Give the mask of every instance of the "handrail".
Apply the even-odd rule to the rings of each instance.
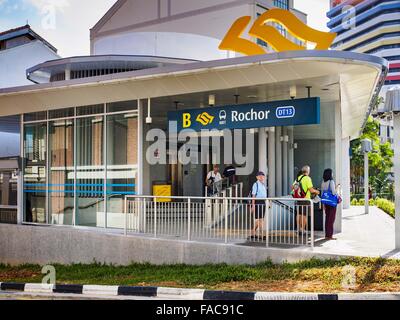
[[[136,195],[126,195],[127,200],[129,198],[153,199],[170,199],[187,200],[188,198],[198,200],[204,200],[211,199],[216,200],[222,200],[226,199],[231,200],[252,200],[255,198],[245,197],[209,197],[189,196],[191,197],[185,196],[156,196]],[[257,198],[257,200],[283,201],[295,201],[308,202],[312,204],[313,202],[312,200],[303,198],[304,199],[285,198],[281,197],[277,197],[275,198]]]
[[[179,236],[188,241],[192,241],[196,238],[211,240],[218,239],[228,244],[228,240],[241,239],[237,234],[244,234],[248,236],[252,228],[255,213],[252,208],[252,198],[246,197],[224,197],[218,196],[206,197],[125,195],[125,234],[128,234],[128,215],[133,213],[136,225],[133,230],[141,230],[140,223],[146,223],[153,226],[153,230],[146,230],[142,232],[153,234],[154,237],[171,236]],[[276,197],[256,199],[261,202],[256,205],[259,211],[260,203],[265,202],[265,212],[268,219],[263,217],[264,224],[261,230],[267,248],[270,243],[300,245],[309,244],[313,250],[315,241],[314,228],[314,202],[310,199],[300,199]],[[306,217],[309,222],[306,229],[301,228],[295,221],[300,214]],[[294,237],[294,233],[302,236],[297,235],[297,243],[289,243],[284,237]],[[294,202],[293,207],[282,202]],[[178,227],[180,231],[173,231]],[[143,204],[146,210],[141,209]],[[274,203],[274,208],[270,205]],[[219,233],[217,237],[215,231]],[[134,209],[131,213],[130,208]]]

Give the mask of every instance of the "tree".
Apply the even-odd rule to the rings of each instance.
[[[364,167],[364,156],[361,150],[361,139],[370,139],[373,144],[373,151],[368,155],[370,172],[369,182],[373,190],[377,193],[390,193],[393,188],[391,176],[393,164],[393,158],[394,154],[390,141],[383,144],[380,142],[379,131],[380,124],[377,120],[370,116],[361,137],[351,142],[352,156],[351,162],[352,182],[355,187],[354,193],[361,193],[363,183]]]

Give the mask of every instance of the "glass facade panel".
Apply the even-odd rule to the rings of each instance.
[[[47,181],[46,170],[47,144],[47,123],[40,123],[38,124],[31,124],[25,125],[24,132],[24,156],[25,160],[24,171],[24,198],[25,210],[24,221],[26,222],[41,223],[47,223],[46,196]]]
[[[25,114],[24,117],[24,121],[26,122],[35,121],[46,120],[47,118],[47,113],[45,110],[44,112],[40,112]]]
[[[50,154],[49,189],[49,211],[51,224],[68,225],[73,225],[74,199],[74,119],[69,120],[64,120],[54,121],[49,123],[49,150]]]
[[[103,156],[103,149],[104,143],[103,139],[104,123],[104,116],[90,117],[77,119],[76,156],[77,161],[76,174],[77,175],[76,186],[77,201],[76,206],[76,224],[83,226],[93,226],[91,227],[103,226],[105,217],[104,208],[104,180],[105,176]]]
[[[134,195],[136,191],[136,181],[138,157],[138,114],[136,100],[109,104],[107,110],[114,113],[104,114],[104,104],[45,112],[46,120],[32,123],[33,119],[40,119],[40,113],[24,116],[24,189],[24,222],[64,225],[73,225],[95,227],[123,227],[124,215],[124,199],[126,195]],[[0,198],[7,195],[0,190]],[[0,175],[0,188],[4,178]]]
[[[135,113],[130,114],[107,116],[107,226],[111,228],[124,228],[124,199],[125,195],[134,195],[136,190],[136,178],[138,158],[137,152],[138,148],[138,119]]]
[[[274,6],[275,6],[279,8],[288,10],[289,8],[289,0],[274,0]]]
[[[17,180],[18,180],[17,176],[11,171],[0,172],[0,223],[16,224],[18,219],[17,218],[17,192],[18,184]]]
[[[103,114],[104,112],[104,104],[101,104],[97,105],[85,106],[77,108],[77,115],[79,116],[88,115]]]
[[[49,111],[49,119],[55,119],[62,118],[73,117],[74,115],[74,108],[66,108],[68,109],[64,109]]]
[[[122,102],[118,102],[107,104],[107,112],[117,112],[126,111],[137,110],[137,101],[126,101]]]
[[[12,172],[0,172],[0,206],[17,206],[17,176]]]

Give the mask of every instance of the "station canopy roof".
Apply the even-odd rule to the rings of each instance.
[[[341,104],[342,136],[354,138],[358,136],[369,114],[386,76],[388,64],[386,60],[375,56],[350,52],[334,51],[296,51],[210,61],[160,67],[117,74],[4,89],[0,90],[0,116],[4,116],[85,105],[150,98],[164,98],[187,95],[197,97],[222,92],[240,90],[242,96],[251,97],[255,91],[259,93],[255,102],[289,99],[290,86],[296,85],[298,89],[297,98],[307,97],[307,87],[312,87],[312,96],[320,96],[323,103]],[[217,102],[218,106],[226,102],[222,100]]]

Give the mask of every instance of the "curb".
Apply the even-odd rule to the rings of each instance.
[[[156,287],[118,286],[78,285],[65,285],[61,284],[55,285],[44,284],[14,283],[0,283],[0,291],[13,291],[29,293],[66,294],[74,294],[82,296],[90,296],[94,295],[103,296],[150,297],[162,299],[209,300],[208,301],[218,300],[243,301],[263,300],[276,301],[303,300],[326,301],[349,300],[400,300],[400,292],[392,293],[346,293],[332,294],[310,293],[249,292],[222,291],[218,291],[198,289],[191,289]]]

